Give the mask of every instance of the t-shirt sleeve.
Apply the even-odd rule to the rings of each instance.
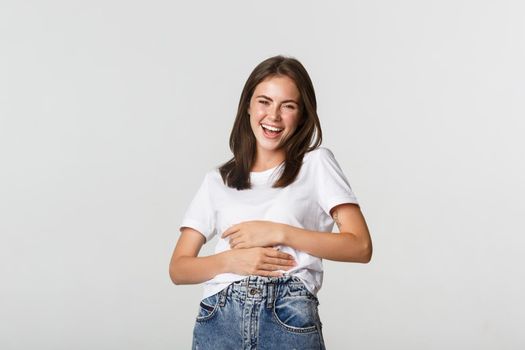
[[[184,227],[189,227],[195,229],[205,237],[206,241],[205,243],[212,239],[216,232],[215,227],[215,212],[210,193],[210,173],[207,173],[202,182],[195,195],[186,210],[179,228],[180,231]]]
[[[359,205],[358,201],[352,189],[348,180],[331,151],[328,148],[322,147],[319,150],[317,166],[317,189],[318,203],[326,214],[330,217],[330,210],[337,205],[347,203],[353,203]]]

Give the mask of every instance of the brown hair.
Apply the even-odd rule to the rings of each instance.
[[[250,172],[255,159],[256,147],[256,140],[251,127],[248,109],[252,95],[257,85],[267,78],[274,76],[287,76],[294,81],[300,94],[300,118],[298,126],[293,135],[285,140],[282,140],[278,147],[285,150],[285,162],[283,171],[279,179],[271,187],[286,187],[296,179],[302,165],[304,154],[319,147],[322,141],[322,133],[319,119],[316,110],[317,106],[314,88],[310,78],[304,66],[295,58],[278,55],[265,60],[255,67],[245,84],[241,94],[236,117],[230,136],[229,144],[234,157],[219,167],[222,178],[226,185],[239,190],[251,188],[250,179]]]

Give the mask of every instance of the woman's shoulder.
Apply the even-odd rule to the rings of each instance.
[[[325,158],[332,158],[334,157],[333,152],[327,147],[323,146],[319,146],[312,150],[310,151],[305,154],[303,162],[307,162],[309,159],[313,159],[317,160]]]
[[[216,166],[212,168],[209,168],[207,172],[205,174],[205,179],[208,181],[216,181],[221,178],[220,169],[219,171],[219,166]]]
[[[217,180],[221,177],[220,174],[218,167],[213,167],[215,168],[209,168],[205,170],[204,174],[199,176],[197,175],[195,176],[200,177],[202,186],[206,186],[208,188],[213,185],[217,184]]]

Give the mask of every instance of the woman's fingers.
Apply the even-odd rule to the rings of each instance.
[[[258,269],[268,271],[272,271],[289,269],[293,266],[288,266],[269,264],[265,263],[258,266]]]
[[[266,270],[277,270],[288,269],[296,265],[295,260],[292,255],[270,248],[265,250],[266,255],[263,260],[263,263],[259,269]]]
[[[228,252],[228,256],[232,256],[229,260],[232,272],[243,275],[248,275],[252,274],[273,277],[283,275],[282,271],[287,271],[296,265],[294,257],[291,255],[271,248],[267,248],[255,247],[257,248],[243,249],[233,249]]]
[[[272,248],[268,248],[266,249],[265,250],[265,255],[269,257],[284,259],[289,259],[293,260],[294,258],[292,255],[276,250]]]
[[[270,264],[282,266],[287,267],[295,266],[295,261],[291,259],[287,259],[277,258],[268,257],[265,259],[265,263]]]
[[[229,237],[229,242],[230,246],[232,246],[236,244],[237,243],[239,242],[236,242],[237,235],[235,234],[230,234]]]
[[[283,275],[283,273],[282,272],[274,271],[258,270],[255,274],[260,276],[271,277],[282,277]]]
[[[240,239],[242,238],[232,237],[229,242],[231,248],[237,246],[237,248],[240,248],[239,244],[241,244],[245,242]]]

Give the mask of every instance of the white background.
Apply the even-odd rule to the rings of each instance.
[[[319,294],[326,346],[331,349],[524,349],[525,241],[524,236],[525,154],[525,5],[520,1],[273,1],[88,1],[0,1],[0,349],[189,349],[202,286],[174,286],[168,277],[168,262],[179,234],[178,224],[206,171],[230,158],[228,140],[242,87],[252,69],[263,59],[278,54],[295,56],[307,67],[316,88],[325,146],[333,151],[358,197],[373,237],[374,255],[369,265],[325,261],[325,282]],[[201,253],[209,254],[214,240]]]

